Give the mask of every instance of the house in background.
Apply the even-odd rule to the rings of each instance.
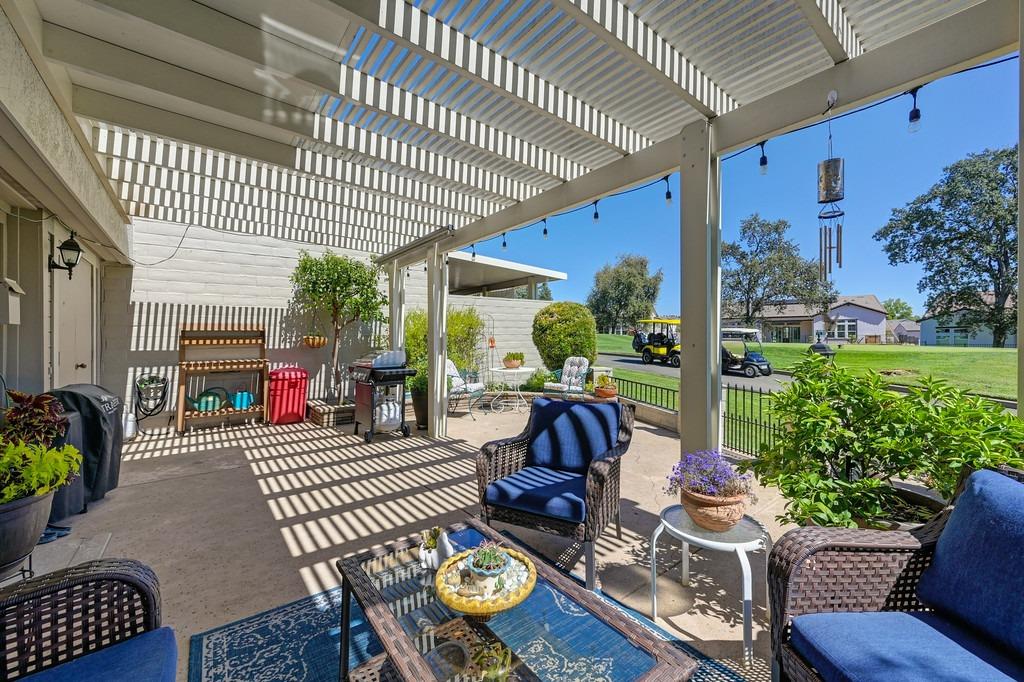
[[[887,320],[887,342],[892,343],[911,344],[915,345],[920,344],[921,332],[921,327],[919,322],[908,319]]]
[[[763,340],[773,342],[814,343],[820,335],[828,341],[840,341],[881,344],[887,342],[886,310],[875,294],[840,296],[828,313],[833,323],[830,327],[820,313],[801,303],[786,303],[768,308],[760,325]],[[739,324],[739,320],[726,311],[722,326],[735,326]]]
[[[920,321],[920,345],[973,347],[992,347],[993,338],[992,329],[984,325],[977,326],[972,329],[963,319],[966,309],[960,309],[945,315],[936,315],[929,312]],[[1009,348],[1015,348],[1017,344],[1016,334],[1009,334],[1002,347]],[[989,291],[981,294],[989,303],[993,296]]]

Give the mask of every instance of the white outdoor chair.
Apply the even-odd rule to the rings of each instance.
[[[472,407],[484,396],[485,386],[482,382],[468,381],[471,377],[468,373],[459,371],[452,359],[446,359],[446,375],[449,379],[448,400],[448,408],[449,414],[454,414],[461,399],[465,396],[468,412],[475,421],[475,416],[472,411]]]
[[[565,360],[562,369],[554,371],[556,382],[545,382],[543,387],[544,393],[558,394],[564,397],[571,395],[583,395],[587,376],[589,371],[589,360],[584,357],[570,357]]]

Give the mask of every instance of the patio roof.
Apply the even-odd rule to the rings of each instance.
[[[563,281],[567,279],[566,273],[496,258],[479,255],[474,256],[460,252],[449,253],[449,293],[457,295],[469,295],[557,281]]]

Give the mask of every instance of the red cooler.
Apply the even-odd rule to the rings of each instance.
[[[296,366],[288,366],[275,369],[269,372],[269,421],[273,424],[286,424],[303,422],[305,417],[308,383],[308,372],[303,368]]]

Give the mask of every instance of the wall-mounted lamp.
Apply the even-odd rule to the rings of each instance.
[[[54,259],[51,253],[48,258],[48,268],[50,271],[57,270],[66,270],[68,273],[68,279],[71,280],[73,270],[78,264],[81,258],[82,250],[75,238],[75,233],[71,232],[71,236],[57,247],[63,264],[58,264]]]

